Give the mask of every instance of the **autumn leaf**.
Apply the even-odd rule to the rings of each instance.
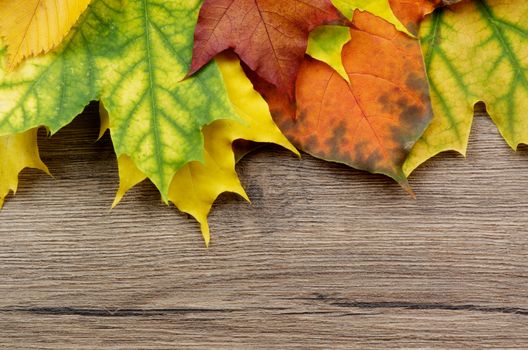
[[[343,47],[351,40],[349,27],[331,25],[333,26],[320,26],[310,33],[307,50],[307,54],[318,60],[326,63],[330,66],[346,80],[349,81],[348,75],[343,65],[341,54]]]
[[[340,1],[338,0],[334,2],[346,13],[352,18],[352,9],[370,8],[373,13],[387,20],[399,28],[398,24],[402,21],[410,32],[417,36],[417,30],[421,21],[438,6],[447,5],[446,1],[438,0],[416,0],[412,1],[398,0],[378,0],[366,2],[358,1]],[[350,33],[347,27],[335,25],[328,25],[318,27],[310,33],[307,51],[308,55],[331,66],[335,70],[346,80],[348,80],[346,73],[341,60],[341,54],[343,46],[350,40]],[[395,22],[393,17],[394,13],[397,18]],[[460,0],[452,0],[452,3],[458,2]],[[387,14],[390,9],[390,16]]]
[[[282,92],[292,97],[294,89],[294,83],[307,46],[308,35],[310,31],[319,25],[342,21],[342,17],[332,5],[330,0],[312,0],[308,2],[303,0],[205,0],[200,11],[199,19],[196,29],[193,57],[190,74],[194,73],[208,62],[217,54],[229,48],[233,48],[243,61],[262,78],[274,85]]]
[[[435,8],[443,5],[442,0],[389,0],[389,4],[395,15],[413,35],[418,35],[419,25],[426,15],[434,11]]]
[[[389,0],[390,5],[395,15],[406,27],[413,35],[417,35],[421,21],[429,14],[439,7],[452,5],[463,0]]]
[[[508,144],[515,150],[520,143],[528,143],[528,119],[525,114],[528,109],[528,56],[525,51],[528,44],[528,2],[521,0],[470,0],[453,6],[449,9],[436,11],[431,18],[424,23],[420,33],[431,89],[431,97],[435,116],[430,126],[414,148],[405,165],[405,172],[409,174],[424,161],[443,151],[454,150],[465,156],[474,113],[474,105],[480,101],[484,101],[490,115]]]
[[[169,193],[169,200],[176,205],[178,209],[193,216],[201,225],[202,233],[207,246],[210,240],[210,235],[207,217],[216,198],[223,192],[231,192],[236,193],[249,200],[239,181],[235,168],[235,156],[232,145],[235,140],[242,139],[257,142],[276,143],[298,154],[295,149],[280,131],[273,121],[266,103],[258,93],[254,91],[251,83],[244,74],[238,60],[232,56],[223,55],[216,58],[223,75],[230,100],[241,120],[221,120],[205,127],[203,131],[205,139],[205,162],[192,162],[186,165],[174,176]],[[147,178],[134,165],[127,156],[121,156],[118,160],[120,179],[120,187],[113,206],[118,204],[126,192]]]
[[[118,37],[116,45],[120,46],[120,55],[128,59],[112,60],[115,70],[107,75],[108,82],[102,100],[110,115],[110,127],[117,156],[128,155],[143,173],[151,179],[166,198],[174,173],[189,161],[204,161],[203,137],[201,130],[203,126],[220,119],[238,119],[230,105],[220,73],[214,63],[192,78],[184,80],[191,60],[194,28],[197,20],[199,0],[180,2],[169,2],[161,0],[152,0],[143,2],[129,1],[123,14],[117,23],[121,25],[123,35]]]
[[[11,192],[16,192],[18,187],[18,177],[21,171],[26,168],[34,168],[39,169],[48,174],[49,174],[48,168],[40,159],[37,142],[37,129],[33,129],[26,132],[18,134],[4,136],[0,137],[0,208],[2,207],[6,196]]]
[[[26,60],[16,71],[10,72],[0,68],[0,135],[13,134],[22,132],[45,125],[53,135],[61,128],[71,122],[76,115],[80,114],[89,102],[98,98],[100,87],[100,72],[103,68],[95,64],[98,38],[93,28],[98,28],[100,37],[105,38],[108,34],[109,22],[102,20],[113,15],[103,8],[101,1],[94,1],[94,6],[88,10],[81,20],[78,27],[73,30],[59,49],[46,55]],[[0,49],[0,56],[5,57],[6,51]]]
[[[357,12],[354,19],[350,42],[345,45],[342,53],[343,61],[350,83],[346,81],[334,70],[326,64],[310,58],[306,58],[299,72],[296,91],[297,109],[269,85],[253,76],[259,90],[266,98],[276,121],[283,131],[297,147],[319,158],[347,164],[355,168],[388,175],[409,189],[402,165],[410,150],[432,118],[429,99],[429,91],[418,41],[398,31],[387,22],[368,13]]]
[[[388,0],[332,0],[333,3],[347,18],[352,19],[356,10],[367,11],[381,18],[394,25],[399,31],[407,32],[406,28],[395,15]]]
[[[351,20],[355,10],[367,11],[384,19],[395,26],[398,30],[416,35],[418,31],[418,25],[425,16],[433,11],[436,7],[454,4],[462,0],[332,0],[335,6]]]
[[[191,62],[193,37],[200,1],[172,2],[161,0],[135,1],[95,0],[57,51],[27,61],[14,72],[0,71],[0,135],[16,133],[44,125],[54,133],[67,124],[92,100],[102,100],[109,113],[109,123],[115,148],[118,156],[128,155],[138,168],[152,180],[166,201],[171,180],[178,169],[190,161],[204,161],[204,153],[202,127],[216,120],[238,118],[230,105],[219,70],[213,62],[191,78],[183,80]]]
[[[11,69],[16,66],[25,58],[49,51],[58,45],[77,21],[79,17],[86,9],[91,0],[1,0],[0,5],[0,35],[8,45],[8,65]]]

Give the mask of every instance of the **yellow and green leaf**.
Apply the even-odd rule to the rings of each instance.
[[[11,192],[16,193],[18,186],[18,177],[21,171],[26,168],[34,168],[39,169],[49,174],[48,168],[40,159],[37,142],[37,129],[33,129],[26,132],[12,135],[8,135],[0,137],[0,208],[2,207],[6,196]]]
[[[98,42],[111,39],[111,18],[119,15],[119,9],[104,6],[103,0],[96,0],[80,20],[78,26],[73,29],[58,49],[43,56],[28,59],[14,71],[9,71],[0,66],[0,136],[18,133],[42,126],[46,126],[53,134],[72,121],[74,117],[78,115],[90,101],[98,99],[101,88],[100,82],[104,67],[98,61]],[[6,49],[0,49],[0,58],[4,58],[6,54]]]
[[[126,9],[116,22],[120,32],[115,44],[122,59],[112,59],[113,70],[108,72],[102,101],[110,116],[110,128],[117,156],[128,155],[140,170],[150,178],[166,199],[171,181],[176,171],[190,161],[204,161],[204,153],[202,127],[216,120],[237,118],[229,103],[222,79],[214,64],[208,66],[193,77],[185,79],[191,60],[195,25],[201,0],[181,1],[150,0],[146,1],[126,1]]]
[[[202,127],[216,120],[238,118],[230,105],[220,72],[214,62],[192,77],[184,80],[191,60],[194,30],[201,0],[177,1],[151,0],[138,1],[125,0],[93,0],[91,5],[58,49],[46,55],[28,60],[13,72],[0,71],[0,135],[13,134],[44,125],[54,133],[67,124],[92,100],[101,100],[109,112],[109,125],[112,132],[112,139],[118,156],[128,156],[140,170],[150,178],[161,192],[163,199],[167,200],[170,183],[175,173],[189,161],[204,161]]]
[[[441,152],[454,149],[465,156],[474,112],[474,105],[480,101],[485,102],[490,115],[508,144],[515,150],[520,143],[528,143],[528,119],[526,115],[528,108],[528,2],[521,0],[468,0],[453,6],[449,9],[441,9],[436,11],[433,16],[424,23],[420,34],[429,78],[433,108],[435,116],[431,124],[414,148],[404,166],[404,170],[408,175],[423,162]]]
[[[91,0],[64,0],[60,1],[54,0],[1,0],[0,5],[0,35],[8,45],[8,67],[13,68],[25,58],[49,51],[58,45],[77,21],[79,17],[85,11]]]
[[[342,76],[346,81],[350,81],[342,61],[342,50],[346,43],[350,41],[350,28],[342,26],[332,25],[328,25],[326,26],[320,26],[310,33],[307,50],[307,54],[316,59],[326,63]]]
[[[239,194],[244,198],[249,199],[240,183],[235,168],[235,156],[232,145],[235,140],[241,139],[259,142],[274,143],[282,146],[297,154],[296,150],[280,131],[273,121],[266,103],[260,95],[254,91],[251,83],[245,75],[237,59],[223,55],[216,59],[223,74],[230,101],[241,120],[221,120],[205,127],[203,131],[205,139],[205,159],[203,163],[195,161],[186,165],[177,172],[172,181],[169,192],[169,199],[180,210],[193,216],[200,223],[204,241],[209,245],[210,235],[207,218],[213,204],[217,197],[224,192],[231,192]],[[120,187],[113,206],[117,205],[127,191],[137,184],[146,179],[145,175],[137,169],[128,156],[120,156],[118,160],[120,179]]]

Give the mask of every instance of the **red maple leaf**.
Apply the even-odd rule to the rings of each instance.
[[[276,87],[281,93],[285,93],[292,99],[294,92],[295,81],[306,50],[309,32],[317,26],[324,24],[344,22],[344,18],[332,4],[330,0],[205,0],[201,9],[196,29],[192,63],[189,75],[193,74],[208,62],[217,54],[232,47],[244,63],[259,76]]]

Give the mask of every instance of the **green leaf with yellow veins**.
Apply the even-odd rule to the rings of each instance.
[[[454,150],[465,156],[474,112],[474,105],[480,101],[485,102],[490,115],[508,144],[515,150],[520,143],[528,143],[528,119],[525,114],[528,109],[528,3],[524,0],[470,0],[461,2],[448,9],[437,10],[431,18],[424,22],[420,33],[430,84],[432,104],[435,115],[431,124],[412,151],[404,166],[404,170],[408,175],[418,166],[428,159],[443,151]]]
[[[296,150],[281,132],[273,121],[268,106],[261,96],[254,90],[252,84],[245,75],[236,57],[221,55],[217,60],[225,80],[229,98],[240,120],[220,120],[204,128],[205,146],[205,163],[193,162],[186,165],[177,172],[172,181],[169,193],[169,200],[177,206],[180,210],[193,216],[200,224],[205,243],[209,245],[210,235],[207,217],[216,198],[223,192],[231,192],[239,194],[244,198],[249,199],[240,183],[235,168],[235,155],[232,145],[235,140],[242,139],[257,142],[275,143],[290,150],[298,155]],[[135,166],[128,156],[122,156],[118,159],[120,182],[120,187],[113,206],[117,205],[127,191],[147,178]],[[103,110],[102,116],[104,128],[106,118]]]
[[[340,10],[348,19],[352,19],[355,10],[366,11],[384,19],[395,26],[399,30],[406,33],[409,33],[407,29],[396,16],[393,11],[388,0],[332,0],[333,5]]]
[[[310,33],[307,50],[307,54],[316,59],[326,63],[332,67],[336,71],[348,82],[349,78],[342,61],[342,55],[341,55],[343,47],[351,39],[350,32],[350,28],[342,26],[330,25],[318,27]]]
[[[0,73],[0,135],[19,132],[43,125],[55,132],[68,123],[92,100],[101,100],[109,112],[109,123],[116,154],[129,156],[138,168],[152,180],[166,202],[172,176],[187,162],[204,160],[202,127],[216,120],[238,118],[230,105],[220,72],[213,62],[194,76],[184,80],[191,61],[194,32],[201,0],[176,1],[154,0],[95,0],[57,52],[27,61],[14,73]]]
[[[156,0],[125,1],[125,12],[115,20],[120,34],[114,44],[118,47],[121,59],[112,61],[113,69],[108,71],[106,87],[102,100],[110,115],[110,129],[117,156],[128,155],[140,170],[157,186],[166,201],[170,184],[175,172],[190,161],[204,161],[204,152],[202,127],[220,119],[237,119],[228,99],[220,73],[214,63],[202,70],[195,76],[184,80],[191,61],[194,33],[201,1],[197,0],[176,1]]]
[[[105,6],[106,2],[95,0],[79,21],[77,26],[72,29],[60,47],[48,54],[27,60],[14,71],[8,72],[3,64],[0,69],[0,135],[6,135],[19,133],[45,125],[53,134],[72,121],[74,117],[78,115],[90,101],[99,98],[100,85],[99,83],[103,68],[97,61],[98,50],[97,45],[100,40],[111,40],[109,32],[111,28],[110,18],[117,16],[117,10],[109,6]],[[0,49],[0,61],[4,60],[6,53],[6,49]],[[113,1],[115,7],[120,1]]]
[[[18,186],[18,177],[20,172],[26,168],[34,168],[39,169],[49,174],[48,168],[40,159],[37,142],[37,129],[33,129],[26,132],[12,135],[8,135],[0,137],[0,208],[2,207],[6,196],[11,192],[16,193]]]

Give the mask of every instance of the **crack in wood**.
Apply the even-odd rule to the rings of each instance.
[[[62,316],[105,317],[145,317],[212,313],[228,313],[248,311],[285,311],[293,309],[288,307],[272,308],[250,308],[246,309],[208,308],[158,308],[152,309],[130,308],[87,308],[65,307],[8,307],[0,309],[0,313],[21,313],[37,315]],[[470,312],[493,313],[511,314],[523,316],[528,316],[528,309],[519,307],[492,307],[470,304],[463,304],[427,303],[390,301],[382,302],[351,301],[347,299],[331,297],[323,294],[317,294],[313,297],[281,298],[281,300],[301,300],[313,302],[318,302],[344,309],[392,309],[425,310],[465,311]],[[280,313],[284,315],[310,315],[335,314],[337,311],[291,311]],[[373,315],[369,313],[346,313],[338,316],[358,316]]]
[[[528,309],[519,307],[492,307],[470,304],[458,304],[432,303],[404,302],[395,301],[385,302],[373,302],[355,301],[339,298],[335,298],[322,294],[318,294],[313,297],[305,298],[285,298],[288,300],[297,300],[320,301],[330,305],[342,308],[376,309],[397,309],[420,310],[435,310],[458,311],[463,311],[489,313],[493,313],[514,314],[524,316],[528,316]]]
[[[217,309],[195,308],[171,308],[149,309],[133,309],[89,308],[63,307],[9,307],[7,308],[0,308],[0,313],[22,313],[38,315],[74,316],[95,317],[144,317],[155,316],[180,315],[202,313],[228,313],[236,311],[235,309]]]

